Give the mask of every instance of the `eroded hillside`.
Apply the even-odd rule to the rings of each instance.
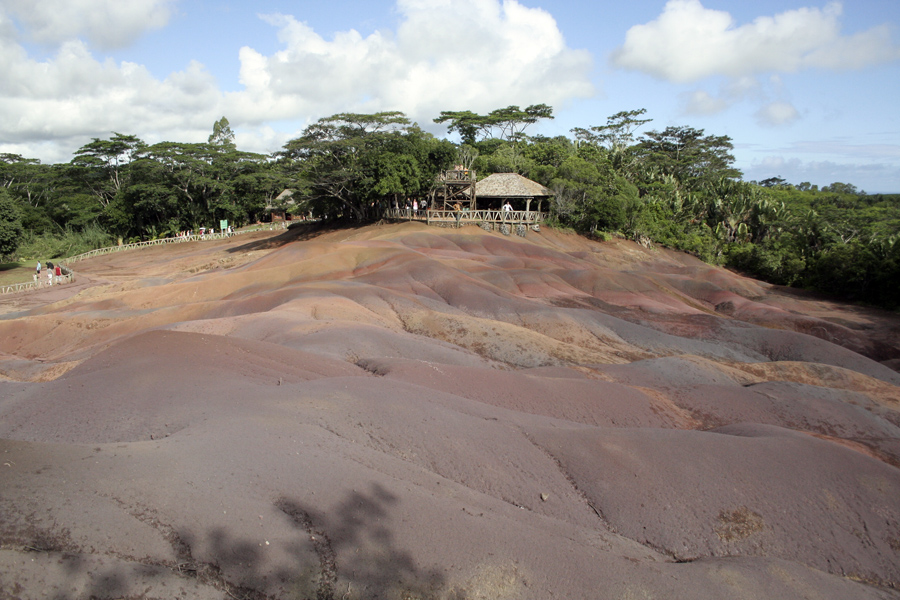
[[[892,367],[900,356],[898,316],[846,306],[768,286],[673,252],[616,241],[601,244],[550,230],[514,239],[472,228],[456,230],[404,224],[325,232],[305,231],[119,253],[77,264],[79,287],[1,299],[0,342],[0,515],[0,591],[15,598],[66,597],[318,598],[897,598],[900,570],[900,376]]]

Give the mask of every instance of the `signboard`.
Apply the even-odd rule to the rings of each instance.
[[[226,220],[220,220],[220,231],[224,231],[223,232],[227,231],[228,225],[228,221]]]

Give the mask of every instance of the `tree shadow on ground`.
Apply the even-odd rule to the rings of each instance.
[[[332,513],[322,513],[286,498],[280,499],[275,505],[289,517],[296,528],[306,534],[312,541],[319,560],[320,575],[315,600],[379,598],[402,598],[429,599],[446,598],[446,578],[438,569],[420,569],[411,553],[397,546],[390,528],[391,513],[399,503],[398,498],[379,485],[373,484],[370,492],[351,491]],[[465,600],[458,592],[451,596],[453,600]]]
[[[23,268],[23,264],[18,262],[4,263],[0,262],[0,273],[17,269]]]
[[[296,241],[308,241],[327,233],[360,229],[373,223],[359,223],[358,221],[338,220],[303,222],[293,224],[281,234],[267,238],[250,242],[227,250],[228,253],[234,253],[275,249]]]
[[[139,597],[175,587],[208,597],[227,597],[242,600],[290,599],[295,600],[466,600],[465,592],[457,588],[449,589],[446,578],[438,568],[420,568],[412,554],[398,545],[389,525],[399,509],[399,499],[381,486],[373,483],[369,491],[350,491],[334,510],[323,512],[287,497],[277,499],[274,506],[286,516],[293,531],[283,549],[290,560],[279,565],[271,563],[257,541],[238,538],[222,527],[207,530],[202,539],[163,522],[155,511],[144,506],[126,509],[133,517],[157,530],[173,551],[174,562],[124,556],[93,547],[81,548],[69,538],[67,530],[45,523],[43,527],[32,522],[0,533],[0,547],[27,554],[45,553],[50,562],[46,582],[52,582],[58,593],[47,595],[55,600]],[[0,597],[14,589],[30,593],[14,581],[7,581],[11,588],[0,581]],[[195,550],[200,546],[207,548],[200,559]]]

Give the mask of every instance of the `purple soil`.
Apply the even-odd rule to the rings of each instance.
[[[0,428],[0,597],[19,598],[475,599],[618,598],[900,598],[900,383],[897,315],[808,298],[705,265],[692,257],[618,241],[601,244],[549,230],[514,239],[476,229],[444,230],[409,224],[334,231],[305,230],[109,255],[77,264],[81,287],[0,301]]]
[[[900,581],[900,567],[895,555],[900,532],[900,471],[870,457],[802,433],[769,426],[742,423],[705,432],[634,430],[620,431],[547,429],[534,434],[535,440],[550,452],[616,532],[668,553],[677,560],[694,560],[701,557],[755,555],[787,558],[824,571],[843,574],[893,587]]]

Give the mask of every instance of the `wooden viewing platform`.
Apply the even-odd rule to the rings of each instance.
[[[428,209],[415,212],[410,209],[389,209],[383,215],[384,219],[419,221],[431,225],[452,225],[459,226],[472,224],[480,226],[482,223],[516,225],[522,224],[528,226],[540,224],[547,219],[547,213],[532,211],[506,211],[495,209],[473,210],[446,210]]]

